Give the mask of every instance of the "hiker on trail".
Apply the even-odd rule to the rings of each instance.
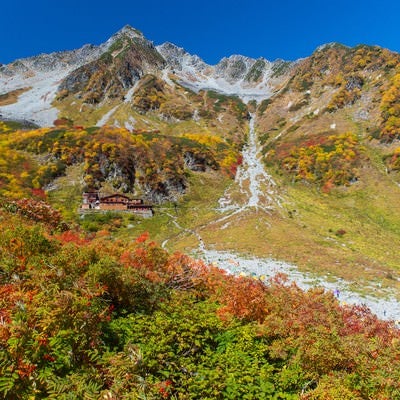
[[[340,291],[337,289],[335,289],[334,292],[334,296],[338,298],[339,298],[340,294]]]

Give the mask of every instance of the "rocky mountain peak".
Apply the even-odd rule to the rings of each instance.
[[[181,58],[186,56],[190,56],[190,55],[184,48],[176,46],[176,45],[170,42],[166,42],[156,47],[158,48],[156,49],[164,56],[162,57],[171,59],[176,58]]]
[[[101,50],[105,53],[109,51],[113,52],[117,51],[114,55],[119,52],[130,47],[134,44],[139,44],[137,45],[143,46],[154,49],[155,48],[152,42],[146,39],[142,33],[138,30],[134,28],[129,25],[125,25],[124,27],[110,37],[105,43],[100,46]]]
[[[140,38],[144,38],[144,36],[142,32],[136,29],[129,25],[126,25],[122,28],[111,37],[112,38],[120,37],[121,36],[125,35],[131,38],[135,38],[139,37]]]
[[[194,69],[196,71],[202,71],[208,66],[200,57],[196,55],[192,55],[182,48],[175,45],[174,43],[167,42],[156,47],[158,52],[163,56],[170,68],[177,71],[181,71],[188,68]]]
[[[351,48],[338,42],[331,42],[329,43],[328,43],[318,46],[314,52],[314,53],[319,52],[323,52],[323,51],[335,48],[349,49]]]
[[[255,62],[255,60],[251,58],[240,55],[231,55],[233,56],[223,58],[215,67],[216,77],[223,77],[229,82],[233,82],[244,78],[249,70]]]
[[[78,68],[73,71],[64,78],[59,87],[59,91],[62,98],[69,94],[75,94],[83,98],[85,103],[96,104],[107,98],[123,98],[126,91],[133,87],[136,82],[142,77],[147,74],[157,74],[165,68],[165,61],[159,53],[151,41],[147,40],[142,33],[127,25],[111,37],[105,44],[101,45],[102,53],[97,59]]]
[[[38,73],[46,73],[54,71],[74,69],[99,57],[102,51],[99,47],[90,44],[86,44],[77,50],[62,51],[46,54],[42,54],[17,60],[2,66],[0,73],[10,77],[20,74],[29,74],[34,75]]]

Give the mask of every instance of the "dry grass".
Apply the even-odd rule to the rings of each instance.
[[[316,189],[298,184],[286,186],[286,192],[281,194],[285,200],[282,208],[276,210],[270,214],[264,211],[251,209],[221,222],[215,222],[222,216],[215,209],[216,200],[222,193],[222,187],[206,188],[197,181],[195,193],[189,193],[188,208],[178,220],[183,227],[190,229],[201,235],[207,247],[263,257],[270,257],[294,263],[302,270],[324,275],[332,275],[353,282],[361,287],[371,281],[379,282],[384,286],[398,288],[399,284],[396,277],[400,275],[400,253],[396,251],[400,244],[400,215],[396,210],[400,188],[387,176],[383,176],[376,168],[366,168],[360,183],[347,188],[338,189],[326,195]],[[169,248],[188,252],[196,249],[199,243],[195,235],[183,230],[169,239]],[[205,195],[212,201],[206,202]],[[197,207],[190,208],[197,202]]]
[[[11,91],[0,95],[0,106],[5,106],[13,104],[17,102],[20,95],[30,90],[32,88],[30,87],[25,87],[27,88],[22,88]]]

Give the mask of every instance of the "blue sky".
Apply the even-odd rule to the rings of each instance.
[[[105,41],[114,33],[127,24],[141,30],[147,38],[157,44],[169,41],[204,59],[207,63],[216,64],[224,55],[241,54],[256,58],[262,56],[270,60],[278,59],[293,60],[310,55],[318,45],[334,41],[351,46],[359,44],[375,44],[400,52],[400,36],[399,31],[400,1],[342,0],[321,1],[311,0],[279,0],[275,1],[251,0],[240,1],[204,0],[200,2],[188,0],[106,0],[20,0],[1,2],[2,21],[0,25],[1,44],[0,51],[0,63],[7,63],[19,58],[54,51],[78,48],[86,43],[99,44]]]

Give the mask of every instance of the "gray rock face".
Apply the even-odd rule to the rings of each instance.
[[[364,83],[364,81],[362,77],[358,76],[352,76],[347,79],[345,88],[350,91],[356,89],[361,89]]]
[[[253,63],[253,64],[248,70],[244,79],[249,82],[258,82],[262,76],[263,76],[266,71],[269,66],[270,68],[270,63],[266,60],[262,58],[261,58],[257,60]]]
[[[193,171],[202,172],[206,171],[207,163],[206,158],[201,156],[202,155],[196,155],[192,152],[188,151],[184,153],[184,162],[186,167]]]
[[[3,65],[0,70],[0,74],[11,77],[12,76],[24,73],[28,73],[30,71],[34,73],[43,73],[66,69],[73,69],[92,61],[100,56],[102,51],[100,47],[92,45],[85,45],[81,48],[76,50],[50,53],[51,54],[43,54],[36,56],[17,60],[7,65]]]
[[[205,70],[208,66],[201,58],[196,55],[192,55],[187,52],[183,49],[169,42],[163,44],[156,47],[158,51],[166,61],[170,69],[176,71],[182,71],[185,69],[189,68],[200,73]]]
[[[0,74],[5,77],[11,77],[18,74],[22,74],[28,72],[29,68],[24,64],[22,60],[17,60],[7,65],[3,65],[1,69],[0,70]]]
[[[179,79],[179,83],[195,91],[204,90],[212,90],[229,95],[236,95],[242,98],[246,102],[252,99],[261,100],[269,97],[274,90],[272,86],[277,85],[289,74],[291,69],[295,63],[278,60],[274,62],[270,62],[264,58],[256,59],[239,55],[235,55],[224,58],[216,65],[208,65],[199,57],[188,53],[183,49],[176,46],[170,43],[165,43],[157,47],[157,49],[167,62],[168,69],[176,74]],[[269,79],[273,77],[273,82]]]
[[[159,183],[156,188],[148,186],[145,190],[145,197],[150,201],[156,204],[160,204],[166,201],[176,201],[178,197],[185,193],[187,186],[183,179],[173,179],[171,178]]]
[[[78,68],[69,74],[62,82],[59,87],[59,91],[66,90],[75,93],[84,89],[90,78],[95,72],[99,70],[100,66],[97,62],[92,62]]]
[[[101,46],[103,50],[104,51],[108,49],[111,46],[117,41],[122,38],[129,37],[127,38],[133,39],[137,38],[146,40],[145,39],[143,33],[129,25],[125,25],[124,27],[113,35],[103,44]]]
[[[224,78],[229,82],[233,83],[234,82],[245,77],[248,71],[253,65],[255,62],[255,60],[250,58],[239,55],[233,55],[228,58],[224,58],[216,65],[215,69],[215,73],[217,77]]]

